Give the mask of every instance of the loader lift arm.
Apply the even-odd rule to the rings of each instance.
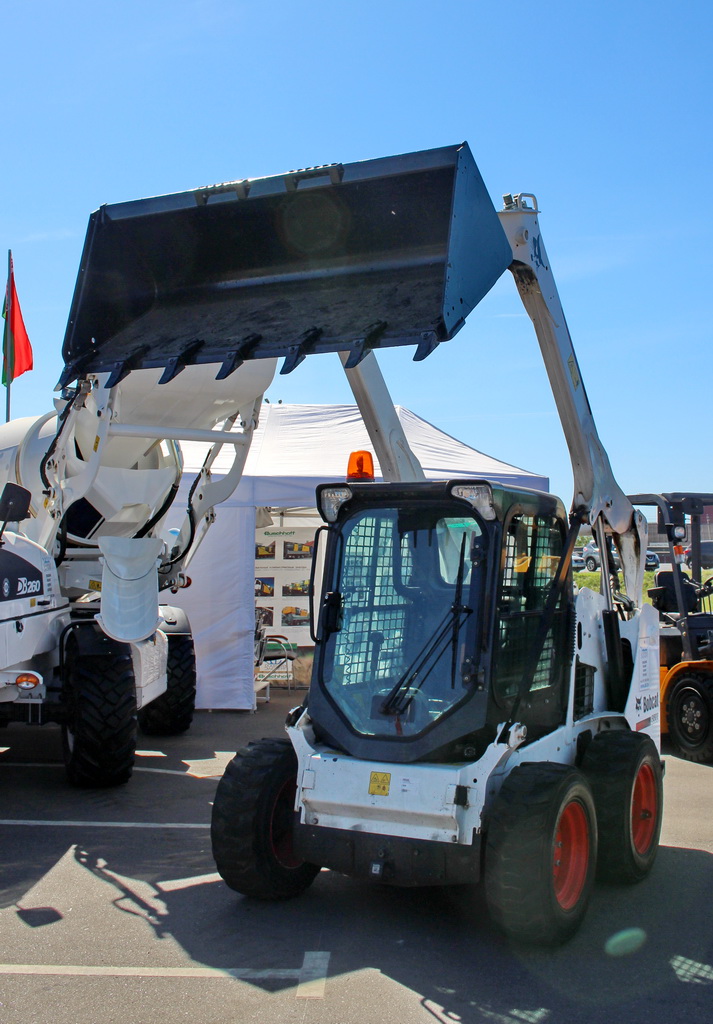
[[[574,485],[571,511],[590,525],[601,552],[607,551],[605,531],[610,530],[620,554],[627,595],[638,605],[641,600],[647,533],[646,520],[633,506],[615,480],[607,454],[599,438],[574,348],[540,231],[536,199],[532,194],[504,195],[504,208],[499,214],[500,222],[512,248],[513,258],[510,269],[525,309],[533,323],[570,455]],[[613,595],[608,573],[602,570],[602,590],[609,608],[613,608]]]

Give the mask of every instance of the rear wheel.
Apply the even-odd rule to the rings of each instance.
[[[68,652],[62,697],[65,706],[62,730],[65,767],[70,783],[84,787],[108,787],[125,783],[131,776],[133,770],[137,728],[135,686],[131,655],[127,652],[114,653],[110,656],[82,653],[75,650]]]
[[[186,731],[191,725],[195,706],[196,686],[196,664],[193,640],[190,635],[180,634],[168,634],[167,679],[167,691],[138,711],[138,720],[141,730],[147,735],[175,735]]]
[[[266,900],[280,900],[296,896],[308,888],[320,870],[318,866],[300,861],[293,849],[293,829],[297,768],[296,754],[288,740],[263,739],[238,752],[227,768],[218,786],[213,806],[211,833],[213,854],[219,873],[229,887],[245,895]]]
[[[524,942],[557,945],[569,939],[579,927],[585,915],[594,882],[597,851],[597,825],[593,799],[587,779],[574,768],[557,764],[523,764],[514,769],[505,781],[493,808],[488,829],[485,866],[486,897],[492,918],[499,927],[513,938]]]
[[[597,569],[597,563],[593,557],[589,556],[586,560],[585,564],[588,571],[592,572]]]
[[[694,673],[679,677],[670,688],[667,704],[667,713],[670,739],[677,751],[683,758],[696,762],[709,762],[713,760],[713,676],[702,673]]]
[[[662,821],[663,793],[661,760],[653,740],[646,735],[622,731],[597,735],[588,746],[582,762],[582,769],[590,781],[596,807],[599,839],[598,874],[603,880],[634,883],[648,876],[656,857]]]

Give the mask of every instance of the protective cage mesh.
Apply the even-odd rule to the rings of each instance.
[[[563,544],[562,532],[557,521],[544,517],[522,516],[512,520],[506,535],[504,568],[500,604],[498,646],[496,654],[496,687],[500,697],[509,698],[517,692],[527,657],[537,634],[541,617],[559,561]],[[565,620],[561,596],[552,624],[547,634],[538,662],[530,692],[546,689],[556,683],[562,662]]]

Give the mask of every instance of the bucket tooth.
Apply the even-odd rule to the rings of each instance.
[[[261,339],[261,335],[255,334],[245,339],[236,349],[228,351],[224,360],[215,378],[217,380],[221,380],[226,378],[241,366],[245,360],[249,358]]]
[[[422,361],[430,355],[440,343],[435,332],[424,332],[418,345],[415,353],[413,357],[413,361]]]
[[[195,362],[197,354],[202,349],[204,342],[198,341],[184,349],[182,353],[168,360],[158,384],[167,384],[173,379],[188,365]]]
[[[117,385],[128,376],[131,371],[140,367],[142,360],[148,351],[148,346],[142,346],[124,360],[118,361],[115,364],[106,383],[105,387],[109,389]]]
[[[352,369],[356,367],[373,348],[377,346],[380,340],[386,331],[388,326],[387,322],[383,321],[379,321],[370,325],[367,329],[363,338],[357,339],[349,348],[350,353],[348,358],[344,365],[344,369]]]
[[[314,327],[305,332],[300,339],[289,347],[282,367],[280,373],[283,375],[291,373],[306,357],[313,350],[312,347],[320,338],[323,332],[321,328]]]

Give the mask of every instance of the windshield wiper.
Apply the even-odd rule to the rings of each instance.
[[[472,613],[472,609],[462,604],[466,536],[462,541],[460,558],[453,604],[412,662],[383,701],[380,708],[382,714],[400,716],[406,711],[449,645],[452,650],[451,675],[451,686],[455,687],[458,636],[467,617]],[[428,670],[423,672],[431,658],[432,661]],[[443,643],[451,633],[449,644]]]

